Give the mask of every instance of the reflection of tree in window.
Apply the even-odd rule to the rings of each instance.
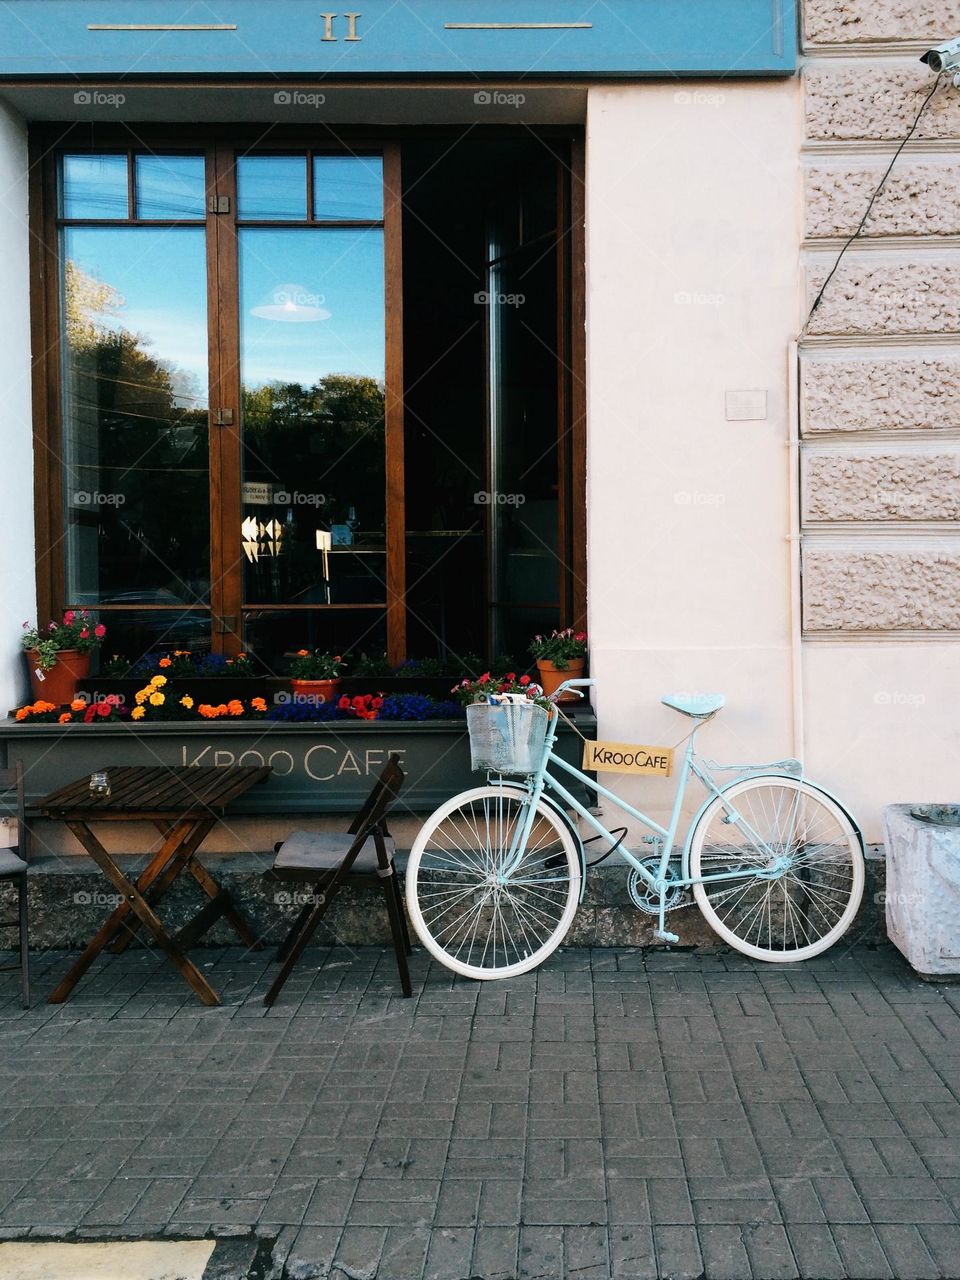
[[[116,288],[89,275],[73,260],[66,261],[64,273],[64,306],[68,354],[66,363],[68,491],[99,498],[68,497],[73,523],[97,531],[95,545],[75,530],[73,575],[75,592],[103,601],[137,587],[165,591],[186,603],[206,594],[209,572],[208,424],[206,410],[194,377],[149,352],[150,338],[121,326],[116,317],[125,302]]]
[[[248,598],[261,600],[321,602],[315,591],[322,575],[316,540],[317,531],[350,524],[359,545],[383,539],[385,504],[384,442],[384,386],[378,379],[364,375],[329,374],[312,385],[274,382],[243,390],[244,480],[266,484],[271,494],[300,495],[295,502],[273,504],[271,517],[284,523],[283,552],[278,563],[247,564]],[[383,563],[365,564],[368,590],[376,585],[368,580],[371,572],[382,577]],[[369,599],[385,599],[385,587],[377,585]],[[268,513],[250,506],[244,512],[268,518]]]

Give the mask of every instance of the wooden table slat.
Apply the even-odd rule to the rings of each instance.
[[[104,820],[122,820],[144,816],[187,816],[221,811],[229,802],[266,778],[271,771],[269,766],[231,766],[226,768],[185,766],[176,768],[158,767],[116,766],[105,769],[110,778],[111,792],[109,796],[90,794],[88,775],[43,797],[36,805],[37,811],[57,817],[72,813]]]

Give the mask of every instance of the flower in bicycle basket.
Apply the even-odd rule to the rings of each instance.
[[[488,698],[506,694],[521,694],[537,705],[549,708],[553,705],[543,694],[543,690],[538,684],[532,683],[529,676],[523,676],[518,680],[514,672],[500,677],[493,677],[489,673],[485,673],[476,680],[472,681],[465,679],[451,690],[464,706],[487,702]]]

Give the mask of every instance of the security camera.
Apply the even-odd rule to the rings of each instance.
[[[929,66],[932,71],[938,74],[947,71],[952,71],[960,69],[960,36],[951,40],[943,43],[925,52],[920,60]]]

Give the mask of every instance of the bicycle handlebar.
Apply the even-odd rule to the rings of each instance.
[[[591,678],[575,678],[562,682],[550,697],[555,703],[563,692],[570,690],[576,693],[581,699],[584,695],[578,690],[582,688],[591,687],[596,685],[596,680]]]

